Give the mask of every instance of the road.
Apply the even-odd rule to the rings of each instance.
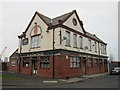
[[[82,82],[66,83],[63,82],[59,83],[44,83],[41,81],[45,80],[49,80],[47,79],[42,78],[31,76],[21,75],[17,74],[19,75],[15,74],[10,74],[13,75],[21,77],[19,78],[23,77],[22,78],[21,80],[4,80],[2,81],[3,85],[3,88],[118,88],[118,75],[105,75],[102,77],[95,77],[88,79],[86,79]],[[120,80],[120,76],[119,74],[119,78]]]

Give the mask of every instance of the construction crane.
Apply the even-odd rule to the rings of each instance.
[[[7,47],[6,46],[0,55],[0,61],[2,57]]]

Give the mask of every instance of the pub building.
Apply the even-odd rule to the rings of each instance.
[[[70,12],[52,19],[36,11],[30,22],[25,30],[22,34],[18,36],[19,40],[18,54],[19,58],[18,60],[19,64],[18,67],[18,71],[22,74],[36,75],[41,77],[52,78],[62,78],[79,76],[97,74],[101,73],[105,73],[108,71],[107,64],[107,51],[106,49],[107,43],[106,43],[100,39],[94,34],[92,34],[88,32],[84,29],[84,25],[77,13],[76,10],[74,10]]]

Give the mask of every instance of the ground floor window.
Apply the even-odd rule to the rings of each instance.
[[[97,67],[98,67],[98,59],[94,59],[94,66]]]
[[[50,63],[49,56],[44,56],[40,57],[40,68],[50,68]]]
[[[100,66],[102,66],[102,59],[100,59]]]
[[[81,67],[81,65],[80,58],[78,57],[71,56],[70,59],[70,67],[73,68],[77,68]]]
[[[92,58],[88,58],[88,67],[93,67]]]
[[[30,57],[24,57],[23,60],[23,67],[29,67],[30,63]]]
[[[16,61],[11,61],[11,66],[16,66]]]
[[[104,65],[107,65],[107,59],[104,59]]]

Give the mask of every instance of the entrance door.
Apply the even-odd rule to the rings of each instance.
[[[33,57],[32,60],[32,74],[35,75],[37,74],[37,57]]]

